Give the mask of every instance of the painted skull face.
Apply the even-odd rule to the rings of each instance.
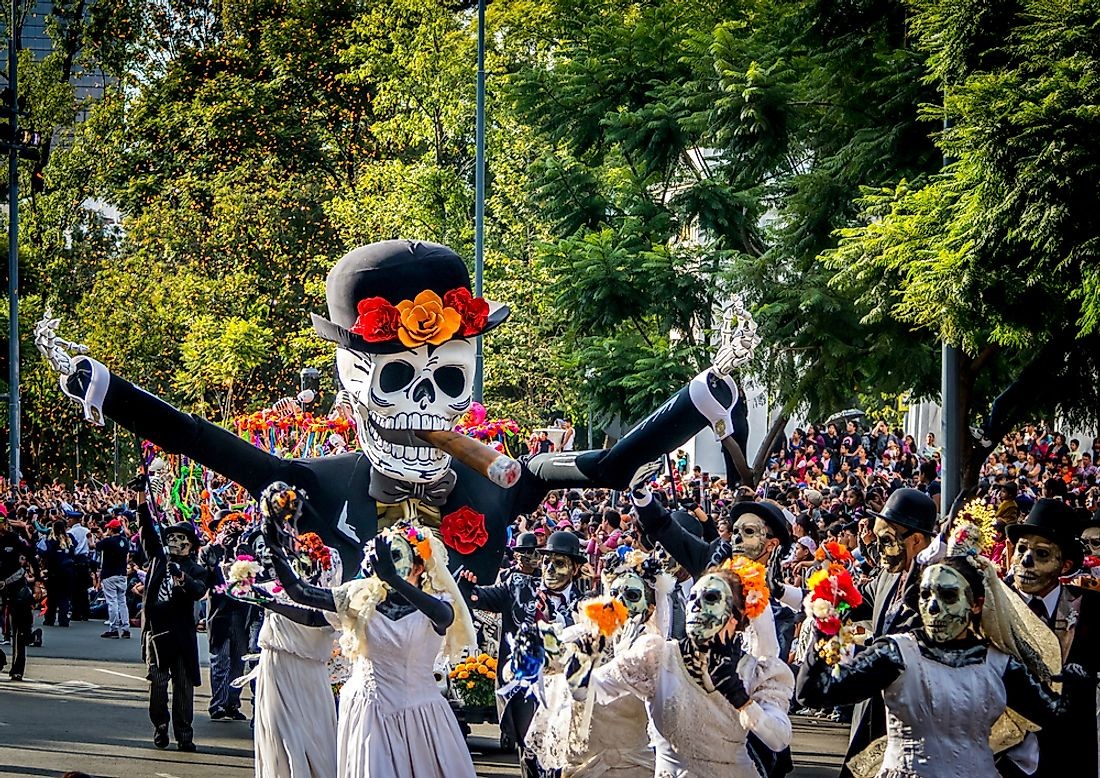
[[[752,513],[747,513],[739,516],[732,528],[732,551],[734,555],[742,555],[753,560],[758,560],[765,554],[768,537],[768,530],[765,521],[757,515]]]
[[[686,633],[697,642],[707,641],[723,630],[731,618],[737,614],[737,610],[732,590],[726,580],[719,576],[709,574],[700,578],[692,588],[687,602],[686,625]]]
[[[414,551],[411,545],[405,538],[395,534],[387,534],[386,536],[389,541],[393,561],[398,576],[403,579],[407,579],[414,569],[416,559]],[[374,545],[374,540],[368,542],[364,550],[364,555],[361,567],[367,576],[373,575],[368,559]]]
[[[266,542],[262,534],[258,534],[252,542],[253,551],[257,560],[265,569],[269,569],[272,564],[272,558],[271,551]]]
[[[539,569],[541,561],[537,552],[533,551],[525,551],[523,552],[516,552],[515,556],[517,567],[520,571],[528,574],[532,574]]]
[[[614,578],[608,589],[609,595],[619,600],[626,608],[631,616],[643,615],[647,612],[649,604],[645,585],[640,576],[632,572],[628,572]]]
[[[921,580],[918,606],[925,634],[935,642],[942,643],[954,640],[964,635],[971,621],[974,596],[972,588],[959,572],[946,565],[937,564],[927,567]]]
[[[905,570],[908,565],[908,554],[904,546],[903,529],[878,517],[874,523],[873,532],[878,540],[881,564],[891,573],[899,573]]]
[[[676,578],[683,569],[681,565],[676,561],[659,542],[655,547],[654,556],[662,571]]]
[[[369,354],[337,348],[337,367],[342,385],[354,398],[359,437],[364,452],[377,470],[393,478],[414,483],[437,481],[450,467],[450,455],[426,443],[409,444],[407,430],[451,430],[461,415],[470,408],[476,347],[473,341],[453,339],[437,347],[427,345],[393,354]]]
[[[1086,554],[1100,556],[1100,526],[1091,526],[1084,529],[1081,534],[1081,539]]]
[[[171,532],[165,534],[164,544],[169,554],[175,557],[185,557],[189,556],[193,548],[191,540],[185,533],[179,532]]]
[[[1016,542],[1011,562],[1012,573],[1016,587],[1024,593],[1035,595],[1047,593],[1056,584],[1063,567],[1063,557],[1061,549],[1057,544],[1037,535],[1024,535]]]
[[[549,590],[558,591],[564,589],[571,583],[576,571],[577,563],[568,556],[556,553],[545,554],[542,565],[542,582]]]

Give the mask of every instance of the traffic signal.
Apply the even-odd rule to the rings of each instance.
[[[39,161],[41,157],[40,147],[42,140],[40,134],[32,130],[18,127],[17,116],[23,113],[23,99],[16,101],[10,87],[5,87],[0,93],[0,150],[9,151],[15,150],[20,158]]]

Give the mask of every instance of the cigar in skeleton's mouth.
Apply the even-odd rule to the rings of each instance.
[[[381,427],[371,419],[371,427],[380,438],[394,445],[418,447],[434,447],[446,452],[503,488],[510,488],[517,483],[522,473],[522,468],[519,462],[476,440],[452,431]]]

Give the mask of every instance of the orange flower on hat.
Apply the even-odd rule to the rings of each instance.
[[[445,306],[439,295],[430,290],[425,290],[417,295],[413,301],[405,300],[397,304],[400,321],[400,327],[397,334],[401,342],[408,348],[415,348],[426,343],[433,345],[441,345],[457,333],[462,324],[462,315],[453,308]]]

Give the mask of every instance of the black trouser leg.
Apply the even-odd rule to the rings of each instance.
[[[151,661],[148,665],[147,676],[150,682],[149,699],[149,715],[151,723],[157,728],[167,727],[170,719],[168,709],[168,687],[171,674],[168,670],[162,669]]]
[[[74,566],[73,577],[70,587],[70,595],[72,607],[72,616],[74,620],[85,621],[89,619],[90,606],[88,593],[91,582],[90,567],[87,560],[78,558]]]
[[[11,636],[12,656],[9,674],[23,676],[26,662],[26,648],[30,641],[33,623],[32,596],[28,587],[24,585],[15,591],[13,595],[9,595],[7,603],[11,625]]]
[[[178,744],[184,744],[193,742],[193,721],[194,687],[182,657],[178,657],[173,666],[172,675],[172,710],[174,733]]]

